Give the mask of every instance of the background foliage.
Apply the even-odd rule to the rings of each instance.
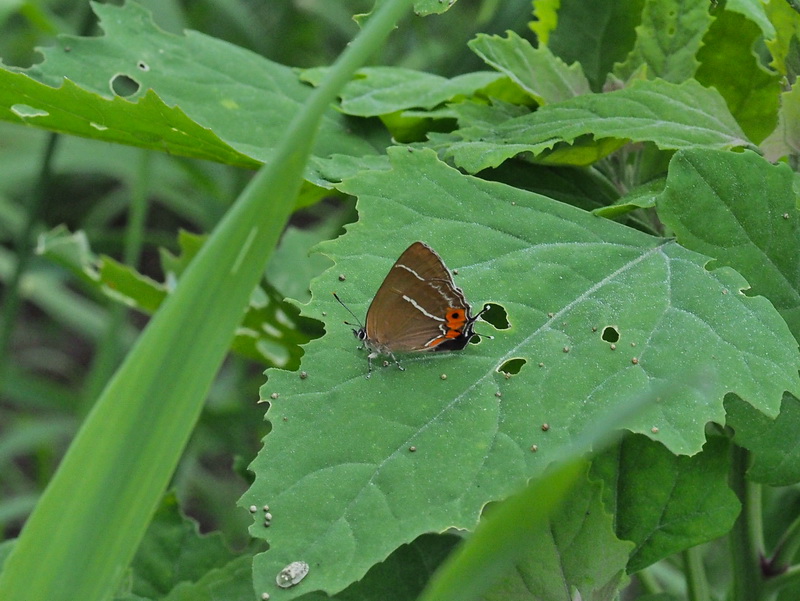
[[[0,518],[4,531],[0,592],[29,568],[49,583],[49,599],[89,582],[96,598],[143,599],[323,599],[575,599],[796,599],[798,592],[798,346],[800,315],[797,193],[798,111],[797,73],[800,15],[783,0],[577,2],[420,0],[387,41],[353,60],[368,63],[339,92],[337,105],[321,114],[318,135],[290,136],[292,119],[312,120],[315,90],[343,72],[331,64],[369,20],[370,2],[279,1],[264,3],[210,1],[187,3],[7,3],[1,10],[0,279],[4,296],[0,329]],[[478,328],[485,336],[462,352],[402,357],[407,370],[381,369],[369,380],[333,290],[360,316],[395,258],[417,238],[436,247],[475,306],[495,306]],[[63,543],[126,527],[134,558],[98,542],[92,551]],[[152,314],[151,339],[169,322],[178,343],[160,339],[153,354],[129,351]],[[256,234],[266,258],[281,235],[268,263],[247,261],[259,285],[239,277],[238,262]],[[309,563],[309,576],[293,588],[277,588],[274,577],[293,560]],[[64,519],[58,529],[20,529],[60,502]],[[190,358],[231,350],[214,380]],[[249,171],[265,163],[275,172],[269,192],[257,194]],[[266,223],[240,218],[239,243],[224,243],[249,201]],[[147,475],[149,464],[166,462],[169,490]],[[219,308],[237,288],[249,294],[248,307]],[[199,287],[191,306],[175,302],[191,280]],[[98,512],[79,523],[69,511],[91,502]],[[610,423],[624,436],[611,445],[597,442]],[[63,560],[33,559],[24,563],[25,550],[39,548]],[[59,464],[72,439],[79,470]],[[125,423],[97,420],[115,402]],[[147,374],[155,382],[146,396],[130,391]],[[160,415],[176,426],[172,436],[153,426]],[[140,527],[119,520],[137,509],[144,517]],[[102,561],[120,567],[112,580],[101,576]],[[297,195],[290,165],[304,176]]]

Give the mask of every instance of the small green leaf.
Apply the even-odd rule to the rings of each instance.
[[[792,8],[788,2],[770,1],[765,6],[767,17],[774,27],[774,35],[768,36],[765,43],[773,59],[771,65],[781,74],[789,77],[789,81],[793,83],[795,74],[791,66],[795,59],[792,46],[800,36],[800,21],[797,17],[797,13]]]
[[[730,111],[750,139],[757,143],[762,141],[775,127],[781,88],[780,76],[765,69],[752,49],[759,36],[758,27],[740,15],[725,10],[720,14],[711,26],[698,55],[701,64],[696,77],[704,86],[716,88],[725,99]],[[736,64],[735,74],[729,67]]]
[[[419,16],[427,16],[433,14],[442,14],[451,8],[458,0],[415,0],[414,5],[414,12]]]
[[[614,73],[619,79],[626,80],[645,64],[648,77],[660,78],[673,83],[681,83],[693,77],[698,65],[696,54],[701,46],[701,42],[712,21],[709,11],[709,4],[704,2],[675,0],[646,0],[642,14],[642,23],[636,27],[636,44],[625,61],[615,66]]]
[[[528,41],[509,30],[506,38],[481,34],[469,43],[469,47],[488,64],[504,73],[525,90],[541,105],[556,102],[589,93],[591,90],[579,64],[568,66],[545,46],[534,49]]]
[[[553,53],[568,64],[579,63],[595,91],[600,89],[614,64],[623,60],[634,45],[635,37],[634,28],[639,24],[644,0],[628,0],[613,2],[585,2],[581,0],[561,0],[558,6],[557,26],[549,35],[547,44]]]
[[[762,142],[761,146],[767,159],[773,162],[790,155],[800,155],[800,85],[796,82],[789,91],[780,94],[780,109],[778,114],[779,120],[778,124],[774,131]]]
[[[99,260],[100,278],[107,295],[131,307],[150,313],[155,312],[167,295],[165,287],[152,279],[139,273],[131,267],[124,265],[109,257],[104,256]]]
[[[556,28],[558,21],[558,11],[561,0],[533,0],[534,14],[535,19],[529,22],[529,27],[536,35],[541,44],[547,45],[551,32]]]
[[[595,210],[594,213],[602,217],[609,218],[614,218],[625,214],[636,209],[654,207],[658,196],[662,193],[666,182],[664,178],[659,178],[637,187],[618,199],[613,205],[605,206]]]
[[[616,517],[617,537],[636,543],[627,568],[629,573],[634,573],[665,557],[718,537],[729,531],[739,513],[740,505],[736,496],[728,485],[729,459],[729,442],[723,437],[710,438],[700,453],[691,457],[676,457],[663,446],[640,435],[624,437],[622,443],[598,457],[593,466],[593,475],[602,477],[607,485],[606,499]]]
[[[342,111],[351,115],[366,117],[383,115],[407,109],[419,108],[432,109],[445,102],[460,96],[465,97],[472,96],[476,91],[493,83],[502,78],[500,74],[492,72],[472,72],[449,79],[436,75],[415,70],[395,67],[368,67],[358,71],[356,78],[345,86],[340,94]],[[318,68],[304,71],[302,79],[311,83],[318,83],[328,68]]]
[[[70,234],[61,226],[41,238],[39,245],[40,253],[57,262],[84,279],[86,283],[114,300],[132,308],[151,314],[155,313],[174,287],[180,276],[200,250],[206,238],[183,231],[179,233],[180,256],[176,257],[162,248],[160,254],[167,281],[162,284],[109,257],[96,257],[91,251],[83,233]],[[283,300],[289,293],[277,290],[270,282],[262,281],[259,287],[254,290],[231,345],[231,350],[255,361],[271,366],[293,368],[297,366],[301,355],[300,344],[322,334],[317,321],[300,317],[297,308]],[[297,261],[293,258],[293,280],[283,277],[283,283],[306,283],[313,277],[298,278]],[[317,266],[316,274],[321,272],[328,263],[322,258],[318,256],[310,262]],[[281,261],[280,255],[274,260]]]
[[[452,134],[452,143],[445,154],[453,158],[457,165],[473,174],[488,167],[496,167],[502,162],[521,153],[532,153],[537,156],[551,149],[560,142],[573,143],[581,136],[592,135],[598,142],[605,138],[636,141],[651,141],[660,149],[677,149],[697,146],[724,149],[751,145],[730,113],[724,101],[715,90],[703,88],[693,79],[679,86],[660,80],[635,82],[631,87],[604,94],[591,94],[543,107],[533,113],[509,119],[497,125],[463,121],[460,129]],[[619,147],[619,143],[610,145],[602,151],[588,154],[586,164]]]
[[[749,20],[757,24],[764,38],[768,40],[774,39],[776,32],[775,28],[767,15],[767,3],[759,2],[754,3],[748,0],[727,0],[724,6],[726,11],[735,12],[741,14]]]
[[[37,241],[36,253],[68,270],[79,279],[91,285],[96,285],[99,278],[98,267],[98,258],[90,249],[87,236],[84,231],[70,232],[64,225],[60,225],[40,235]]]

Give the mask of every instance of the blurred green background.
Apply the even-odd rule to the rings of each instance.
[[[56,468],[79,424],[148,318],[109,299],[55,263],[34,253],[38,236],[62,224],[85,233],[92,251],[109,255],[160,282],[164,281],[159,249],[179,254],[178,230],[203,234],[211,231],[249,179],[252,173],[231,167],[81,139],[56,136],[44,131],[0,123],[0,450],[0,520],[4,539],[15,537]],[[232,354],[226,361],[207,400],[204,412],[172,483],[182,508],[200,522],[202,531],[221,530],[232,545],[244,546],[250,517],[233,508],[247,486],[247,469],[268,429],[257,401],[265,366]],[[359,28],[351,15],[370,10],[370,0],[244,0],[144,1],[161,28],[176,34],[191,28],[249,49],[278,63],[299,68],[329,65]],[[485,68],[465,43],[478,32],[501,33],[508,29],[530,37],[527,26],[531,13],[531,0],[460,0],[445,16],[410,17],[370,63],[413,68],[448,76]],[[50,45],[58,34],[102,36],[88,2],[48,1],[11,1],[0,4],[0,57],[5,65],[25,68],[41,60],[35,48]],[[357,219],[351,199],[329,198],[294,215],[292,225],[299,231],[314,231],[314,237],[339,235],[342,224]],[[275,254],[283,269],[265,271],[267,279],[282,294],[303,297],[308,281],[278,281],[278,275],[307,260],[296,252],[304,245],[295,244]]]

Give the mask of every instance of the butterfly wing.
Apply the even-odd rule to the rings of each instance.
[[[443,344],[443,350],[459,350],[468,342],[471,323],[470,308],[461,290],[456,286],[450,273],[437,253],[423,242],[415,242],[404,251],[390,270],[379,289],[368,310],[366,318],[366,331],[369,342],[377,351],[404,352],[432,350]],[[465,339],[465,328],[468,333]]]

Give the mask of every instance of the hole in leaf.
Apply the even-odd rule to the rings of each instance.
[[[489,323],[497,329],[500,330],[508,329],[510,327],[510,323],[508,322],[506,310],[500,305],[493,303],[487,303],[484,307],[484,311],[480,318]]]
[[[611,343],[615,343],[619,341],[620,337],[619,331],[616,326],[607,326],[603,328],[601,335],[602,340]]]
[[[522,368],[527,362],[525,359],[519,358],[516,358],[505,361],[497,370],[498,372],[510,375],[515,375],[519,373]]]
[[[123,97],[130,97],[138,91],[140,87],[139,83],[125,74],[117,74],[112,78],[110,83],[111,89],[116,95]]]
[[[140,60],[137,64],[137,68],[144,72],[148,72],[150,69],[149,65],[145,62]]]

